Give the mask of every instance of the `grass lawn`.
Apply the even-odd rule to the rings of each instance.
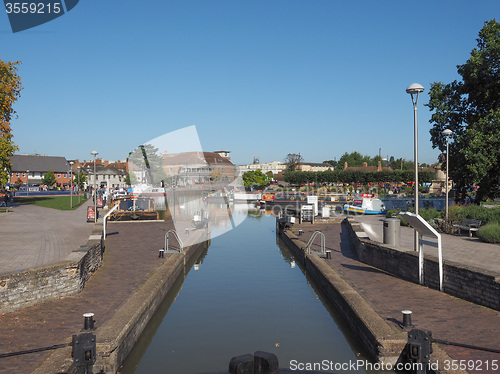
[[[82,196],[80,196],[80,204],[78,202],[78,196],[73,196],[72,200],[73,204],[73,208],[70,207],[70,200],[71,196],[37,196],[33,197],[15,197],[15,203],[24,204],[30,204],[34,205],[62,210],[73,210],[83,203],[87,200]]]

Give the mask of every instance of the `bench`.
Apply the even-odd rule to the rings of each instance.
[[[459,235],[461,234],[461,230],[466,230],[469,232],[469,236],[472,237],[472,233],[475,231],[479,231],[478,230],[481,224],[481,221],[479,220],[467,218],[463,218],[460,225],[453,225],[453,227],[455,227],[459,229]]]

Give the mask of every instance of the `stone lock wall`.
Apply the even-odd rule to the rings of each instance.
[[[456,297],[500,311],[500,273],[495,273],[445,260],[443,264],[443,280],[444,292]],[[360,225],[351,218],[346,218],[352,245],[359,261],[388,272],[403,279],[418,283],[418,253],[400,251],[389,245],[371,241],[362,229]],[[424,259],[424,285],[434,289],[439,289],[439,267],[438,257],[426,255]]]
[[[85,285],[91,275],[102,263],[104,248],[102,238],[102,223],[97,223],[94,228],[87,244],[71,252],[63,261],[56,264],[29,269],[19,272],[0,276],[0,313],[6,313],[22,308],[34,305],[43,301],[54,299],[79,292]]]

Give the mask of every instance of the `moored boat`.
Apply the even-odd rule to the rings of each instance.
[[[384,203],[378,198],[377,198],[372,194],[362,194],[361,198],[357,198],[348,204],[344,204],[343,208],[346,213],[367,214],[380,214],[385,213],[386,209]]]
[[[153,198],[131,197],[120,198],[113,200],[112,207],[118,204],[118,208],[110,214],[109,219],[113,221],[134,220],[158,220],[159,214],[155,207],[155,202]]]

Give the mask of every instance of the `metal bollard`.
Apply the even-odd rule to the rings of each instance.
[[[159,251],[159,258],[164,258],[165,249],[161,248]]]
[[[415,374],[424,374],[428,372],[430,360],[430,357],[433,351],[432,346],[432,333],[428,331],[413,329],[408,334],[407,352],[406,357],[408,361],[413,363],[420,364],[415,366]]]
[[[331,259],[331,250],[327,250],[326,253],[326,259]]]
[[[94,330],[94,326],[95,320],[93,319],[94,315],[94,313],[85,313],[84,315],[83,313],[84,321],[84,326],[83,330],[88,331],[90,330]]]
[[[411,322],[411,317],[412,311],[408,310],[404,310],[402,311],[403,317],[403,326],[401,326],[405,329],[413,328],[413,326]]]
[[[96,361],[96,335],[93,333],[95,320],[93,319],[94,313],[84,313],[84,326],[80,334],[72,336],[72,355],[75,367],[78,374],[93,374],[93,366]]]

